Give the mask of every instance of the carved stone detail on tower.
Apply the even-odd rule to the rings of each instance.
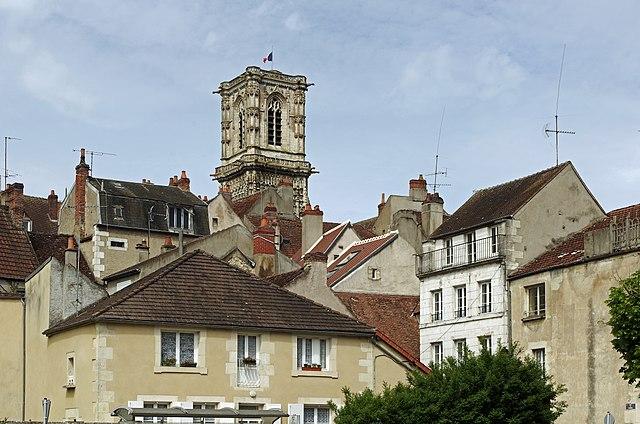
[[[222,82],[217,92],[221,95],[222,137],[221,162],[212,176],[222,184],[228,186],[233,199],[245,197],[270,186],[277,187],[283,177],[291,180],[294,190],[294,210],[299,213],[308,201],[308,178],[314,171],[305,157],[305,104],[308,85],[305,76],[285,75],[278,71],[261,69],[257,67],[247,67],[245,72],[230,81]],[[276,116],[273,111],[269,112],[269,104],[274,98],[278,98],[279,106]]]

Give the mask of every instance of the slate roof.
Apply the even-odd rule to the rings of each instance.
[[[330,288],[335,285],[352,272],[361,266],[369,259],[374,256],[395,240],[399,234],[395,231],[383,235],[353,243],[344,250],[342,254],[328,265],[327,270],[327,284]]]
[[[202,251],[196,250],[185,255],[110,296],[101,300],[45,331],[48,336],[68,329],[95,322],[111,322],[150,325],[163,325],[228,329],[239,328],[288,332],[325,333],[368,337],[374,334],[374,329],[351,318],[246,273]]]
[[[152,230],[168,232],[168,221],[165,217],[167,212],[167,205],[171,205],[192,208],[194,213],[193,218],[193,228],[195,236],[209,234],[209,230],[207,204],[192,193],[182,190],[175,186],[169,186],[113,180],[89,177],[88,181],[100,194],[100,201],[101,223],[111,226],[147,230],[148,224],[148,211],[153,207],[153,219],[150,226]],[[116,217],[114,209],[115,205],[123,207],[122,219]]]
[[[608,213],[606,217],[599,220],[586,227],[581,231],[571,234],[559,243],[528,263],[523,265],[511,273],[509,279],[515,279],[545,271],[564,267],[588,261],[590,259],[584,257],[584,238],[585,234],[591,231],[608,227],[614,218],[621,219],[628,217],[640,217],[640,204],[630,206],[614,210]]]
[[[413,312],[420,300],[419,296],[412,296],[384,294],[341,292],[334,293],[353,315],[357,319],[375,328],[408,352],[415,358],[420,358],[420,342],[418,320],[413,317]]]
[[[32,232],[47,234],[56,234],[58,230],[58,225],[57,221],[58,217],[50,217],[49,214],[48,202],[47,198],[28,196],[24,195],[23,198],[25,214],[32,222]]]
[[[23,280],[33,272],[38,265],[37,259],[26,232],[21,228],[16,227],[13,222],[8,206],[2,205],[0,208],[0,278],[12,280]]]
[[[29,233],[29,239],[36,255],[39,267],[51,257],[56,258],[60,263],[64,264],[65,260],[65,252],[67,248],[69,235],[59,234],[49,234]],[[95,283],[99,285],[84,255],[80,254],[80,272]]]
[[[470,198],[447,219],[431,234],[430,238],[438,238],[471,229],[503,219],[511,217],[535,195],[564,169],[568,166],[572,166],[570,161],[528,176],[475,192]]]

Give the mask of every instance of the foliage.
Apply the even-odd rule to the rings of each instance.
[[[618,287],[611,288],[606,302],[609,308],[610,316],[608,323],[611,327],[613,338],[612,343],[615,350],[619,352],[624,363],[620,370],[624,379],[640,388],[640,270],[620,283]]]
[[[566,404],[557,400],[558,395],[565,391],[564,387],[555,385],[532,358],[521,359],[518,355],[522,352],[516,347],[501,347],[494,354],[484,351],[477,355],[469,353],[460,362],[450,357],[440,366],[432,366],[432,371],[427,374],[416,372],[408,374],[408,384],[399,383],[396,387],[385,387],[381,394],[375,394],[369,388],[357,395],[344,388],[345,402],[342,408],[331,405],[336,415],[335,424],[380,424],[405,422],[410,423],[453,424],[487,424],[506,423],[510,424],[551,423],[564,411]]]

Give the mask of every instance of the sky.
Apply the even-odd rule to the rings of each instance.
[[[439,190],[449,212],[457,208],[477,189],[494,185],[555,165],[554,139],[544,137],[545,125],[553,122],[563,45],[566,51],[559,103],[560,127],[577,133],[560,138],[560,161],[571,160],[605,211],[640,202],[640,106],[639,1],[565,1],[312,1],[68,1],[0,0],[0,136],[19,137],[9,145],[10,182],[24,182],[26,194],[46,196],[51,188],[61,195],[72,185],[80,147],[118,155],[94,157],[94,176],[167,184],[169,177],[187,169],[193,193],[212,196],[219,190],[210,175],[220,159],[220,98],[212,93],[222,81],[233,79],[248,66],[262,66],[261,58],[274,49],[274,68],[289,74],[304,74],[313,84],[307,96],[306,158],[320,171],[310,179],[310,201],[321,206],[327,220],[357,220],[375,216],[381,194],[408,194],[408,179],[433,172],[441,116],[445,110],[439,146],[440,169],[448,171]]]

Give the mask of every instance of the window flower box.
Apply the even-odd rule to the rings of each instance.
[[[302,370],[305,371],[321,371],[322,369],[321,365],[319,364],[305,364],[302,366]]]
[[[245,365],[251,366],[255,366],[257,363],[256,359],[251,357],[246,357],[242,359],[242,364]]]

